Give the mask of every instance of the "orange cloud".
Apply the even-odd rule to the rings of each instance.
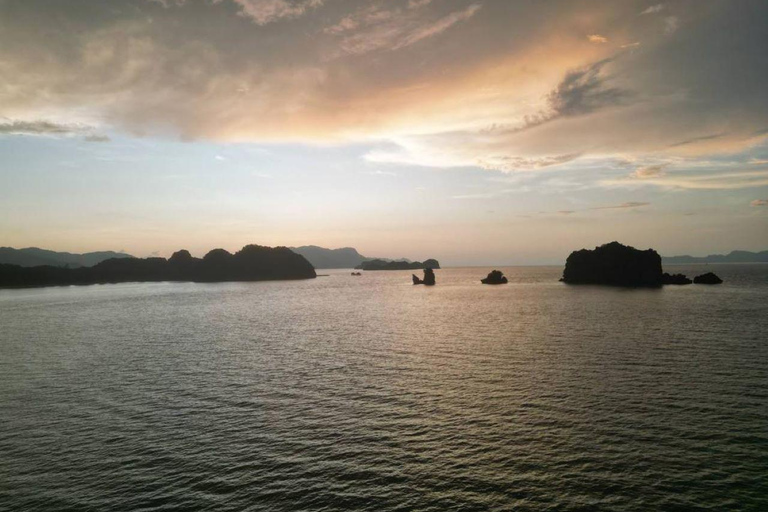
[[[226,141],[295,141],[308,143],[388,141],[393,144],[368,156],[376,160],[441,166],[468,165],[506,171],[551,166],[577,155],[640,155],[652,152],[668,155],[695,155],[741,149],[764,139],[766,100],[760,51],[749,46],[725,59],[717,55],[720,35],[728,31],[689,32],[690,48],[660,36],[658,22],[638,15],[636,7],[618,2],[597,2],[589,7],[569,2],[538,2],[524,8],[500,1],[459,1],[452,3],[416,0],[381,3],[308,0],[224,0],[194,3],[186,1],[146,2],[111,16],[99,16],[106,7],[88,4],[79,10],[57,2],[48,17],[24,16],[15,24],[0,16],[0,113],[22,123],[46,118],[60,125],[85,124],[143,133],[172,133],[187,139],[203,138]],[[79,32],[49,30],[50,19],[70,19],[81,23]],[[710,53],[717,66],[700,66],[700,60],[674,57],[693,51]],[[765,31],[743,19],[739,30],[758,39]],[[693,30],[695,19],[674,22],[676,31]],[[712,23],[729,23],[718,8],[711,8]],[[22,6],[32,14],[40,0],[28,0]],[[610,32],[583,37],[596,27],[610,27]],[[733,70],[754,69],[746,82]],[[636,177],[652,178],[645,170]]]

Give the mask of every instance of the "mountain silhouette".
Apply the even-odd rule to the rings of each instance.
[[[248,244],[234,255],[223,249],[215,249],[207,253],[202,259],[192,257],[188,251],[182,250],[173,254],[170,259],[155,257],[143,259],[137,258],[114,258],[103,261],[92,267],[69,268],[49,266],[25,267],[0,263],[0,287],[26,287],[60,285],[79,285],[103,283],[175,281],[213,282],[308,279],[316,277],[315,270],[305,258],[284,247],[273,248]]]
[[[33,247],[18,249],[7,247],[0,247],[0,264],[7,264],[18,265],[24,267],[30,267],[46,265],[58,267],[63,267],[67,266],[71,268],[84,267],[90,267],[110,258],[132,258],[132,256],[123,252],[106,251],[92,252],[80,254],[74,253],[52,251]]]
[[[354,268],[369,271],[392,270],[405,270],[428,269],[439,269],[440,267],[439,262],[434,259],[428,259],[423,262],[413,261],[415,262],[403,261],[389,261],[381,259],[372,260],[366,261]]]
[[[704,257],[696,257],[687,255],[667,257],[663,257],[663,263],[668,264],[714,263],[768,263],[768,251],[752,252],[748,251],[734,250],[726,255],[718,254],[709,255]]]
[[[411,260],[404,258],[396,259],[367,257],[360,254],[355,248],[349,247],[334,249],[330,249],[312,245],[291,248],[290,249],[303,256],[317,269],[358,268],[366,261],[381,260],[385,262],[390,262],[394,261],[411,263]]]
[[[331,249],[310,245],[309,246],[291,247],[292,251],[303,256],[316,268],[330,269],[343,268],[353,268],[359,265],[368,259],[360,254],[355,248],[347,247],[336,249]]]

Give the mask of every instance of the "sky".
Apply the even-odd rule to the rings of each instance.
[[[184,247],[199,256],[218,246],[233,251],[247,244],[356,248],[366,256],[436,258],[446,265],[562,263],[570,251],[615,240],[668,255],[768,250],[768,2],[757,0],[616,1],[612,0],[13,0],[0,0],[0,246],[33,246],[66,251],[121,250],[137,256],[168,255]]]

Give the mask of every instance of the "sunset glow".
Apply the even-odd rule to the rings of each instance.
[[[131,0],[99,1],[1,0],[0,7],[0,229],[5,244],[71,250],[122,249],[138,255],[168,254],[181,246],[200,251],[214,243],[233,249],[249,242],[283,245],[355,246],[366,254],[422,257],[437,254],[454,263],[561,261],[578,238],[586,246],[617,237],[669,253],[765,248],[768,211],[760,202],[768,195],[767,7],[763,2],[671,1],[666,3],[593,1],[409,0],[376,1],[326,0]],[[458,247],[455,239],[472,240],[474,248]],[[643,207],[601,208],[642,203]]]

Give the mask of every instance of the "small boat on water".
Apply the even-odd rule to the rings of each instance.
[[[354,276],[360,276],[363,274],[360,272],[352,272],[351,275]]]

